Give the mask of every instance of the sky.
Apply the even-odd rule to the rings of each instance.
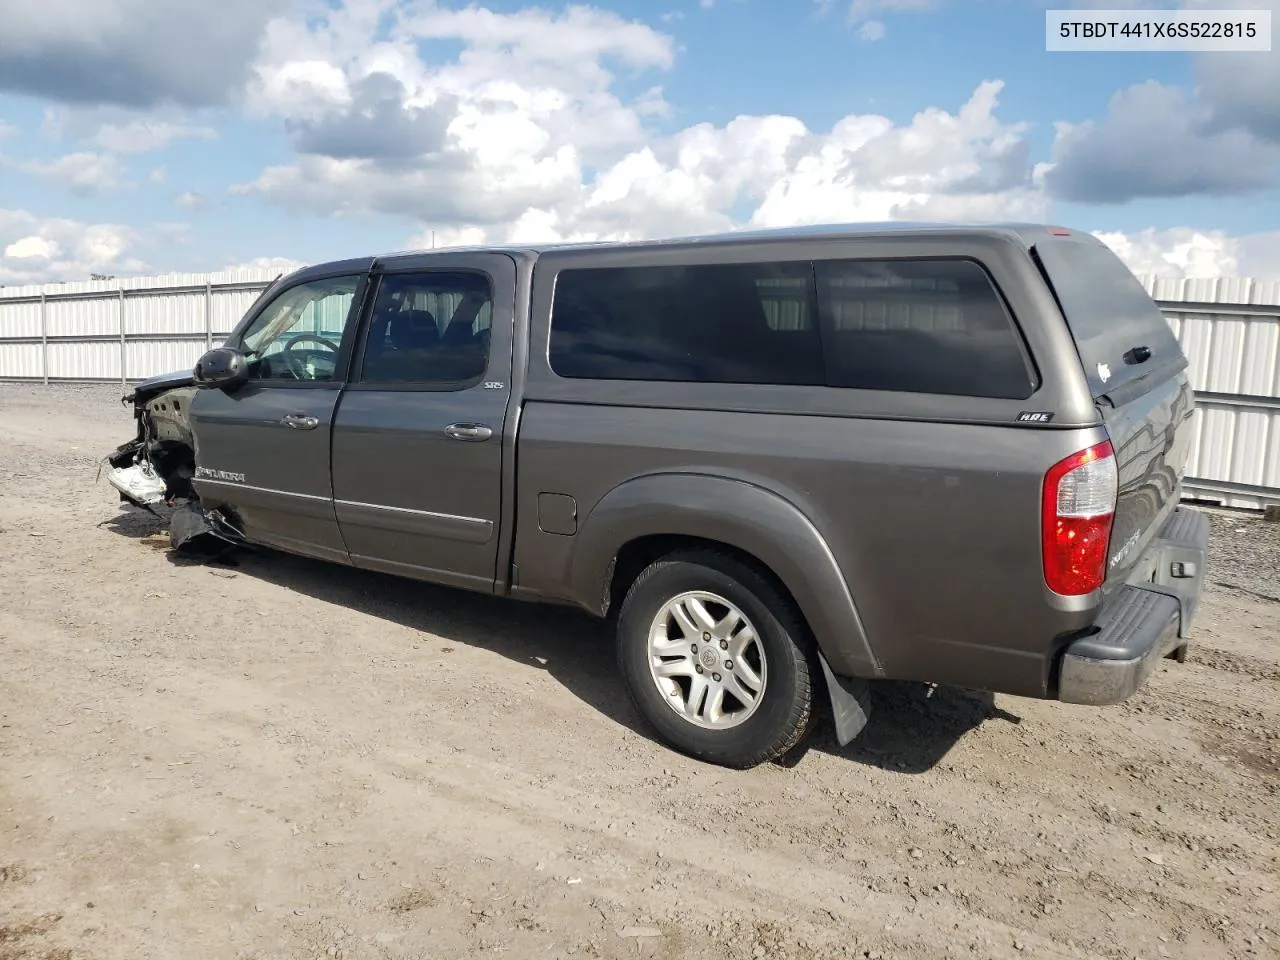
[[[567,4],[550,0],[0,0],[0,285],[303,263],[457,243],[653,238],[764,226],[879,220],[1032,220],[1096,232],[1138,272],[1180,276],[1280,276],[1280,53],[1051,53],[1044,50],[1046,8],[1174,6],[1141,0],[605,0]],[[1280,0],[1184,0],[1182,5],[1280,8]]]

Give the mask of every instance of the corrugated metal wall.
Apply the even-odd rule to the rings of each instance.
[[[1264,282],[1234,277],[1211,280],[1147,279],[1147,289],[1160,304],[1189,359],[1198,406],[1195,442],[1187,470],[1186,495],[1231,506],[1257,509],[1268,504],[1280,504],[1280,281]]]
[[[159,372],[190,367],[209,346],[224,339],[259,293],[277,274],[267,270],[242,270],[207,274],[189,274],[5,288],[0,289],[0,380],[83,381],[138,381]]]
[[[233,272],[177,275],[0,289],[0,380],[75,381],[131,381],[193,365],[205,348],[223,339],[275,274],[260,269]],[[1189,358],[1198,401],[1195,445],[1188,468],[1187,495],[1232,506],[1255,508],[1280,501],[1280,283],[1232,277],[1209,280],[1142,279],[1161,306]]]

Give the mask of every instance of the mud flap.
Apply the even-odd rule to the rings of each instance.
[[[218,529],[196,502],[187,502],[175,507],[171,516],[169,533],[172,549],[186,553],[213,556],[220,555],[239,545],[237,540]]]
[[[860,734],[868,722],[871,706],[870,683],[863,678],[838,677],[832,671],[825,657],[819,651],[818,656],[822,667],[831,704],[836,737],[841,747],[845,746]]]

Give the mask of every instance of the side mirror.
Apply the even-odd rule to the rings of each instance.
[[[193,370],[193,379],[197,387],[208,389],[220,389],[229,392],[244,384],[248,379],[248,366],[245,356],[238,351],[230,348],[220,347],[206,352],[197,362]]]

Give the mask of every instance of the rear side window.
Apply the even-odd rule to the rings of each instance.
[[[549,356],[553,372],[566,378],[800,385],[1023,399],[1031,395],[1034,385],[1017,332],[986,272],[975,262],[959,260],[877,261],[845,260],[660,267],[570,269],[559,272],[555,287]]]
[[[971,260],[951,260],[853,261],[821,261],[815,265],[824,343],[826,382],[828,386],[992,398],[1026,399],[1035,389],[1019,336],[995,287],[982,267]]]
[[[1064,239],[1037,243],[1035,250],[1061,306],[1074,339],[1094,396],[1101,396],[1123,384],[1170,362],[1183,363],[1182,351],[1167,321],[1136,277],[1110,249],[1098,242]],[[1133,351],[1146,347],[1151,356],[1142,362]]]
[[[552,370],[561,377],[586,379],[820,385],[824,382],[820,337],[815,316],[809,262],[562,270],[556,279],[549,357]]]

